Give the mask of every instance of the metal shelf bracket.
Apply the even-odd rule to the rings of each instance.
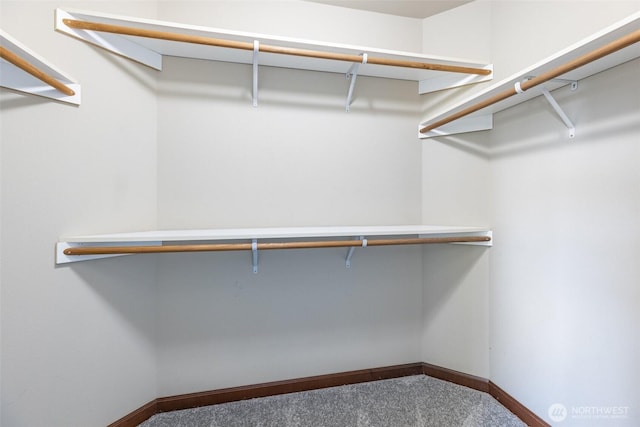
[[[351,80],[348,92],[346,104],[346,112],[350,112],[350,105],[351,105],[356,82],[360,63],[353,63],[347,73],[346,78]],[[366,64],[368,55],[364,52],[362,55],[362,64]]]
[[[542,93],[568,129],[569,133],[569,138],[575,138],[575,127],[569,118],[557,102],[550,93],[546,87],[542,87]],[[577,85],[577,82],[572,83],[572,90],[574,90],[573,87],[574,84]]]
[[[252,257],[253,273],[256,274],[258,273],[258,248],[257,239],[253,239],[252,242]]]
[[[350,268],[351,264],[351,259],[355,250],[356,247],[350,247],[345,261],[346,267],[346,268]],[[362,241],[362,247],[366,247],[367,245],[367,239],[365,239],[363,235],[358,238]]]
[[[253,60],[253,106],[256,107],[258,106],[258,68],[259,41],[254,39]]]
[[[541,92],[568,129],[569,133],[569,138],[575,138],[575,127],[572,122],[545,86],[541,86]],[[559,78],[549,79],[553,82],[559,82],[567,84],[570,84],[571,91],[575,91],[578,86],[578,82],[574,80],[563,79]],[[515,82],[515,91],[519,94],[524,92],[520,85],[520,82]],[[536,76],[528,76],[525,81],[533,78]]]

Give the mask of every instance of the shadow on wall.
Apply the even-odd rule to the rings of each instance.
[[[555,150],[588,143],[600,143],[615,134],[617,139],[622,135],[640,133],[640,116],[638,108],[638,92],[635,88],[623,85],[613,86],[601,83],[609,74],[602,73],[581,81],[577,90],[573,91],[567,86],[553,91],[552,95],[575,126],[575,137],[570,139],[567,127],[542,95],[527,102],[501,112],[494,116],[494,128],[492,132],[490,152],[492,158],[499,158],[531,154],[551,149]],[[624,79],[627,74],[631,80],[637,71],[637,61],[614,68]]]
[[[6,111],[10,110],[28,108],[55,103],[72,108],[77,108],[80,106],[77,105],[48,98],[38,96],[30,94],[26,94],[22,92],[2,87],[0,90],[0,111]]]
[[[474,273],[482,259],[492,248],[482,247],[470,247],[466,245],[436,245],[425,248],[424,255],[424,276],[425,280],[424,305],[425,324],[428,324],[430,319],[436,317],[447,306],[447,302],[463,287],[467,286],[467,278],[471,278],[470,284],[475,288],[469,291],[470,296],[468,300],[472,307],[478,307],[484,304],[484,300],[476,300],[475,296],[480,296],[484,298],[488,298],[484,291],[485,287],[484,283],[471,276],[482,273]]]
[[[71,268],[118,316],[116,322],[126,321],[144,341],[154,342],[157,337],[168,348],[189,350],[195,347],[219,349],[228,346],[267,348],[288,343],[295,347],[321,349],[324,342],[327,346],[324,351],[339,358],[340,346],[333,345],[336,339],[351,342],[350,346],[376,346],[387,341],[405,342],[405,347],[415,344],[420,318],[420,247],[370,248],[354,253],[351,269],[345,267],[346,250],[336,249],[265,251],[259,254],[259,274],[252,273],[251,252],[234,252],[134,255],[82,262],[56,268]]]
[[[87,47],[93,51],[89,54],[97,54],[105,61],[110,63],[114,68],[118,68],[130,78],[134,79],[136,83],[139,87],[143,87],[150,92],[154,92],[158,89],[155,86],[157,79],[162,71],[138,63],[129,59],[115,55],[95,46],[89,46]],[[116,81],[105,82],[105,86],[116,84]],[[84,90],[91,90],[88,88]]]
[[[387,331],[402,328],[420,311],[415,299],[419,294],[419,248],[369,248],[365,251],[356,251],[349,269],[345,267],[346,250],[333,249],[266,251],[259,253],[259,272],[253,275],[251,264],[251,254],[247,252],[186,254],[172,254],[164,258],[159,267],[160,318],[166,337],[177,345],[190,345],[196,342],[216,342],[210,339],[234,341],[252,339],[268,342],[277,335],[275,342],[280,342],[289,335],[305,342],[313,336],[322,335],[326,337],[353,334],[353,338],[360,339],[356,331],[375,331],[382,336]]]
[[[236,64],[180,58],[165,58],[163,71],[159,75],[160,80],[159,95],[169,98],[199,100],[210,100],[214,103],[221,101],[245,105],[248,109],[252,109],[252,65]],[[258,87],[258,107],[291,107],[322,111],[333,111],[345,114],[347,96],[351,80],[347,79],[345,74],[328,73],[263,66],[259,68]],[[417,121],[419,110],[419,97],[416,82],[411,82],[361,76],[357,78],[350,114],[378,112],[390,115],[415,116]]]
[[[259,255],[259,273],[252,274],[250,253],[170,254],[159,263],[158,338],[158,356],[161,396],[357,369],[365,366],[387,366],[418,359],[421,312],[421,248],[370,248],[355,252],[350,270],[345,267],[346,250],[342,248],[266,251]]]
[[[151,344],[155,341],[156,266],[156,255],[150,255],[136,255],[101,259],[75,263],[57,267],[58,269],[69,268],[80,277],[83,283],[101,297],[111,310],[119,315],[112,318],[115,323],[126,322],[140,339]]]

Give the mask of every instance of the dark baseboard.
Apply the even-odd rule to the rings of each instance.
[[[489,394],[530,427],[549,427],[551,426],[502,389],[492,382],[486,379],[457,371],[433,365],[427,363],[423,363],[423,373],[428,376],[436,378],[481,391]]]
[[[324,388],[372,381],[384,379],[398,378],[403,376],[418,375],[422,373],[422,363],[417,363],[398,365],[389,367],[369,369],[295,379],[210,391],[161,398],[157,398],[158,412],[163,412],[242,400]]]
[[[428,376],[464,386],[483,392],[489,393],[489,381],[486,379],[468,374],[426,363],[423,363],[423,374]]]
[[[157,399],[155,399],[118,420],[110,424],[106,427],[135,427],[155,415],[159,412],[157,408]]]
[[[237,387],[165,397],[158,398],[111,424],[107,427],[135,427],[152,416],[158,413],[230,402],[254,398],[271,396],[365,382],[422,374],[464,386],[490,394],[503,405],[531,427],[550,427],[548,424],[493,383],[483,378],[425,363],[417,363],[408,364],[323,375]]]
[[[550,425],[514,398],[492,382],[489,380],[489,394],[502,404],[530,427],[550,427]]]

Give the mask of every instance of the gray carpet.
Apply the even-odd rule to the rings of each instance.
[[[142,427],[343,427],[413,427],[432,426],[437,427],[456,426],[473,427],[477,426],[526,427],[526,425],[488,394],[422,375],[406,377],[275,396],[157,414],[139,426]]]

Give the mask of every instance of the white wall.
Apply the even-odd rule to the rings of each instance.
[[[453,10],[447,27],[447,14],[423,22],[300,2],[27,2],[0,0],[2,28],[77,78],[83,84],[83,104],[73,107],[1,90],[1,255],[2,426],[105,425],[157,396],[421,360],[489,378],[543,417],[552,402],[573,406],[638,406],[637,333],[638,270],[633,261],[638,254],[636,146],[638,110],[637,61],[580,83],[578,93],[557,93],[579,129],[575,142],[566,143],[562,126],[545,104],[536,100],[496,116],[495,130],[421,143],[414,137],[420,110],[463,93],[419,96],[413,83],[359,77],[352,112],[343,112],[348,81],[332,74],[260,68],[260,107],[252,108],[249,66],[167,58],[161,74],[53,32],[53,8],[66,6],[136,16],[404,50],[443,49],[447,56],[469,56],[467,48],[446,34],[463,34],[472,16],[491,21],[474,41],[482,56],[489,53],[498,74],[509,74],[638,9],[638,2],[580,2],[580,18],[565,2],[478,2]],[[345,250],[261,252],[259,275],[251,274],[249,254],[239,253],[127,257],[53,268],[53,244],[61,235],[162,228],[413,223],[491,225],[496,231],[495,247],[372,248],[356,252],[351,269],[344,269]],[[439,44],[420,34],[442,28]],[[632,412],[622,425],[638,424]],[[294,8],[298,21],[283,19]],[[512,46],[527,46],[514,55]]]
[[[640,396],[638,392],[640,344],[636,326],[640,321],[638,308],[640,272],[636,259],[640,256],[638,214],[640,210],[640,175],[638,171],[640,107],[640,87],[636,78],[640,69],[639,60],[581,81],[577,92],[556,91],[558,100],[577,127],[576,139],[568,141],[565,128],[541,98],[498,115],[491,139],[495,153],[492,163],[492,185],[494,190],[493,225],[499,240],[491,255],[491,379],[544,418],[551,404],[562,403],[570,411],[584,407],[629,407],[628,417],[621,420],[583,419],[569,417],[562,425],[584,426],[637,425],[640,419],[637,412]]]
[[[494,116],[494,130],[423,142],[423,220],[488,218],[495,233],[495,245],[484,259],[480,254],[474,262],[469,253],[460,268],[442,251],[425,260],[425,330],[423,346],[426,361],[471,373],[487,372],[489,378],[547,421],[550,404],[561,403],[569,410],[569,418],[559,425],[601,426],[637,425],[640,397],[635,386],[640,378],[635,361],[640,357],[637,332],[640,271],[633,260],[639,256],[637,147],[640,98],[637,77],[639,63],[635,61],[581,82],[577,93],[562,89],[554,94],[578,127],[576,139],[569,143],[564,126],[543,99],[537,99]],[[464,6],[447,13],[464,19],[447,21],[445,14],[425,22],[425,28],[440,28],[443,46],[457,48],[450,36],[463,30],[466,16],[485,16],[491,24],[490,49],[497,79],[511,74],[640,9],[639,2],[491,2]],[[573,418],[571,411],[589,411],[585,407],[609,408],[614,406],[629,407],[627,419]],[[436,99],[437,95],[424,97],[425,112]],[[481,274],[468,281],[473,268],[480,268]],[[476,190],[486,197],[479,208]],[[465,353],[464,341],[475,356]],[[447,94],[446,100],[454,100],[456,95]]]
[[[2,28],[75,77],[83,86],[83,103],[79,108],[2,90],[2,426],[106,425],[157,396],[420,360],[422,248],[379,248],[355,253],[350,271],[344,267],[345,250],[261,253],[259,275],[252,274],[248,254],[140,256],[104,260],[54,268],[53,247],[59,236],[156,228],[292,225],[407,224],[420,222],[420,145],[413,134],[420,103],[416,84],[359,77],[351,113],[343,111],[349,82],[341,75],[260,68],[260,108],[250,106],[251,71],[248,66],[168,58],[161,74],[53,31],[53,7],[67,7],[374,46],[420,51],[420,21],[304,3],[254,7],[230,1],[219,14],[222,2],[17,2],[2,0]],[[287,20],[292,8],[303,20]]]
[[[424,315],[422,349],[422,361],[488,378],[489,374],[489,309],[488,304],[489,268],[488,259],[491,249],[458,245],[425,247],[423,263],[424,291],[423,297]],[[450,138],[445,142],[430,140],[422,142],[423,185],[422,206],[422,222],[426,224],[452,224],[478,226],[490,226],[489,210],[490,196],[489,185],[490,179],[489,158],[480,150],[471,149],[475,146],[486,146],[487,133],[478,133],[460,138]]]
[[[329,42],[414,52],[421,52],[421,20],[345,8],[297,0],[223,0],[209,1],[187,0],[158,1],[159,19],[234,30]]]
[[[422,49],[425,54],[456,58],[463,58],[489,64],[493,63],[491,36],[493,2],[477,0],[422,20]],[[422,107],[423,117],[431,117],[446,110],[448,106],[483,89],[497,80],[501,67],[497,65],[494,69],[493,80],[482,83],[464,86],[453,90],[445,90],[429,94],[422,97]]]
[[[491,134],[492,159],[493,225],[500,242],[491,253],[491,379],[549,422],[548,409],[554,402],[565,405],[570,415],[561,425],[598,426],[638,425],[637,409],[640,399],[636,385],[640,375],[635,362],[640,356],[638,334],[633,325],[640,321],[638,311],[640,271],[633,261],[639,256],[637,215],[639,211],[637,159],[638,123],[640,107],[640,86],[635,84],[640,63],[636,61],[581,82],[578,92],[556,91],[556,97],[578,128],[576,139],[568,143],[565,129],[542,98],[495,116],[495,127]],[[494,10],[494,59],[517,67],[529,57],[540,59],[555,49],[567,45],[640,9],[640,2],[580,2],[580,20],[575,19],[575,3],[517,5],[500,2]],[[615,406],[630,408],[626,418],[612,421],[595,417],[575,418],[572,413],[586,407],[606,408]],[[518,23],[515,33],[515,20],[523,15],[528,18]],[[543,24],[548,31],[538,31]]]
[[[261,68],[260,105],[252,108],[250,94],[251,66],[175,59],[166,61],[159,85],[159,222],[161,227],[232,227],[367,224],[407,224],[420,222],[420,146],[413,137],[418,98],[416,84],[358,78],[358,97],[349,113],[343,111],[346,83],[342,75]],[[420,359],[421,275],[421,248],[390,248],[384,250],[356,251],[351,270],[344,267],[345,249],[267,252],[260,255],[259,275],[252,274],[248,253],[165,256],[159,266],[158,356],[160,396],[268,381],[416,361]]]
[[[155,73],[53,31],[53,8],[70,4],[62,2],[1,1],[0,23],[3,30],[81,82],[83,103],[78,107],[4,90],[0,91],[2,158],[1,173],[2,327],[2,426],[104,426],[156,397],[155,345],[155,262],[154,258],[127,258],[55,268],[54,246],[60,235],[151,228],[156,224],[156,104]],[[74,7],[154,16],[155,6],[147,2],[112,3],[104,2],[73,2]]]
[[[489,311],[488,300],[489,278],[489,250],[482,247],[454,246],[425,247],[423,264],[424,275],[422,361],[483,377],[489,377]],[[481,226],[490,226],[489,191],[490,177],[489,160],[486,148],[488,136],[485,132],[446,138],[446,141],[422,140],[422,222],[426,224],[451,224]],[[487,61],[491,60],[491,43],[489,30],[492,4],[483,2],[475,2],[423,20],[423,52],[431,54]],[[423,112],[430,114],[479,89],[482,85],[473,85],[450,91],[444,91],[422,96]]]
[[[251,66],[168,58],[159,81],[158,137],[159,226],[166,228],[384,224],[420,223],[420,145],[414,134],[420,104],[416,83],[359,77],[350,113],[344,111],[349,81],[342,75],[260,67],[259,107],[251,107]],[[160,396],[416,361],[420,359],[422,249],[418,248],[390,248],[356,252],[351,270],[344,267],[345,250],[280,251],[260,254],[259,274],[251,273],[250,256],[245,253],[164,257],[159,267],[158,355]],[[369,41],[368,35],[386,39],[387,47],[400,48],[412,43],[420,50],[414,32],[397,31],[397,22],[419,24],[409,19],[383,19],[377,15],[307,3],[286,5],[294,8],[297,20],[285,19],[279,1],[254,9],[232,5],[224,8],[217,2],[196,4],[194,8],[184,8],[182,3],[162,2],[159,17],[250,31],[272,31],[276,34],[353,43]],[[347,26],[338,24],[361,16]]]

